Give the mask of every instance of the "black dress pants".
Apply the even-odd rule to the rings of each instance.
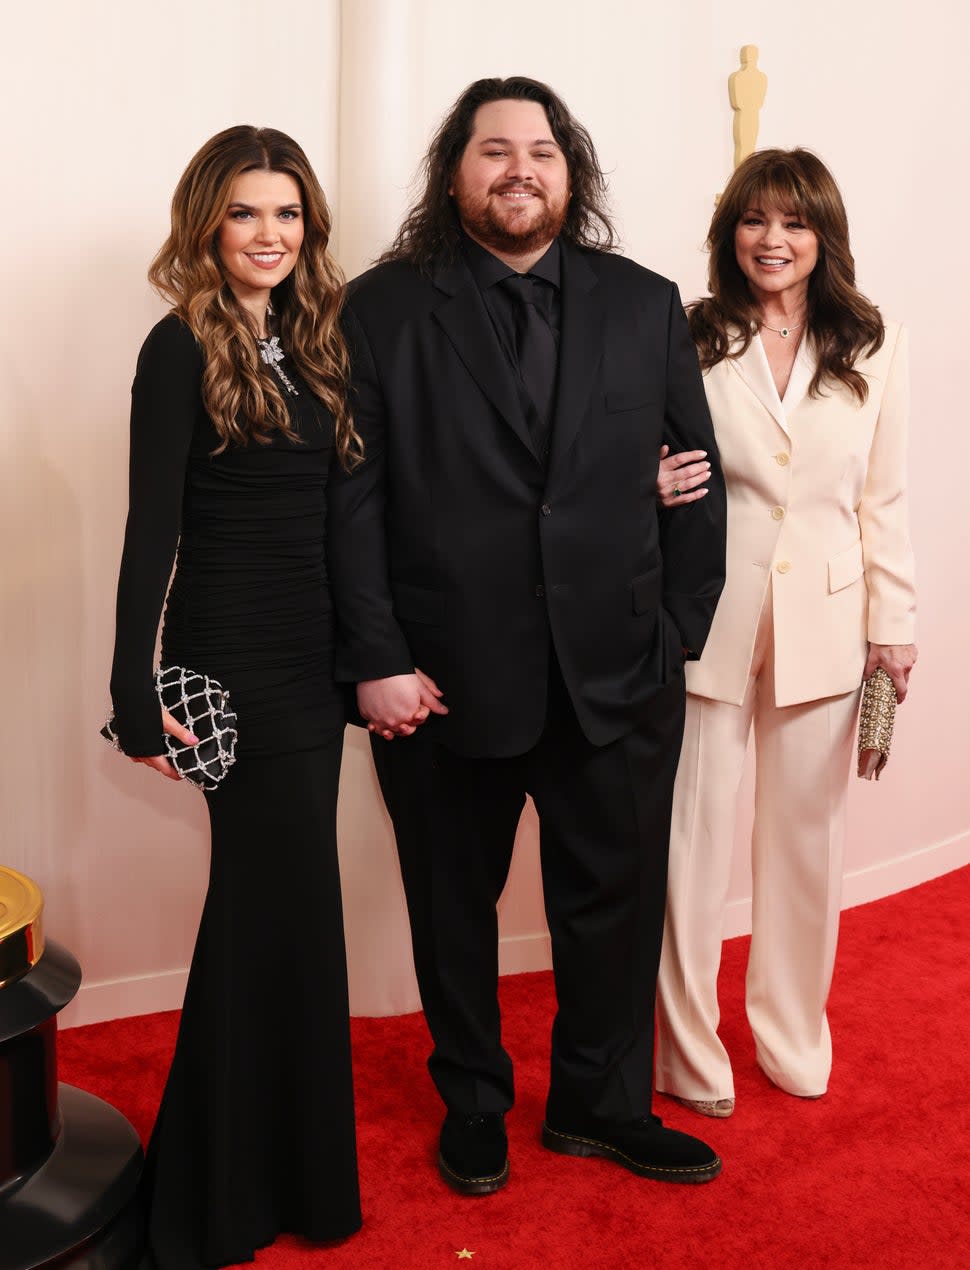
[[[421,735],[387,742],[373,738],[375,761],[385,801],[394,823],[410,920],[418,983],[434,1047],[428,1066],[447,1109],[459,1115],[505,1112],[513,1103],[512,1063],[502,1046],[498,1001],[497,902],[508,876],[516,828],[528,793],[539,814],[544,901],[551,938],[558,1011],[553,1025],[548,1114],[561,1124],[574,1112],[618,1122],[650,1113],[655,989],[662,938],[672,792],[683,730],[684,682],[682,674],[657,692],[644,723],[612,744],[596,748],[583,736],[557,671],[551,677],[546,724],[539,742],[524,755],[508,758],[465,758]]]

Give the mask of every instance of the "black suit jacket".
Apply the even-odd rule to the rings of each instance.
[[[402,261],[377,266],[351,284],[344,323],[352,359],[352,409],[367,451],[365,463],[350,474],[335,473],[330,490],[330,561],[338,623],[337,678],[348,683],[408,672],[417,664],[441,686],[450,714],[425,725],[442,743],[465,755],[521,754],[536,742],[544,724],[550,651],[553,645],[579,722],[590,742],[603,746],[643,721],[657,688],[682,671],[682,645],[701,653],[724,579],[725,511],[723,483],[699,368],[675,285],[625,258],[562,243],[562,321],[557,402],[548,463],[535,454],[515,383],[471,274],[462,261],[426,276]],[[661,443],[676,449],[705,449],[712,463],[708,497],[666,512],[654,497]]]

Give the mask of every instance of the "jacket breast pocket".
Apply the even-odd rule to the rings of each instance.
[[[652,569],[636,578],[631,582],[632,606],[634,614],[638,615],[655,610],[659,606],[662,592],[662,580],[663,570],[662,565],[657,565]]]
[[[605,396],[605,409],[608,414],[645,408],[650,403],[650,395],[645,389],[639,388],[634,390],[622,391],[606,391]]]
[[[861,538],[848,548],[829,559],[828,564],[829,594],[831,594],[843,589],[855,582],[864,573],[864,564]]]
[[[438,624],[443,620],[445,605],[445,597],[443,593],[429,589],[401,583],[392,583],[392,590],[395,614],[399,620],[421,624]]]

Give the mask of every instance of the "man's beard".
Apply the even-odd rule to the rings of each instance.
[[[511,255],[526,255],[549,243],[560,233],[568,212],[568,200],[564,199],[559,207],[552,207],[542,193],[535,194],[543,203],[540,215],[527,221],[527,228],[515,230],[516,218],[508,225],[496,214],[490,196],[482,203],[473,203],[456,188],[455,195],[456,207],[462,224],[471,237],[491,250]],[[518,187],[510,185],[509,189]]]

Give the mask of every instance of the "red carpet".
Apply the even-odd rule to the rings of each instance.
[[[474,1270],[612,1270],[616,1267],[710,1270],[863,1267],[885,1270],[961,1270],[970,1263],[970,1066],[967,1056],[970,973],[966,929],[970,904],[970,868],[845,914],[830,1013],[836,1060],[828,1096],[807,1102],[780,1093],[757,1071],[741,1005],[746,938],[727,943],[722,974],[722,1033],[735,1062],[738,1109],[729,1121],[709,1121],[659,1097],[657,1109],[671,1125],[705,1136],[726,1161],[721,1178],[700,1187],[669,1186],[638,1179],[604,1161],[572,1160],[545,1152],[539,1144],[553,994],[550,974],[522,975],[502,980],[506,1046],[516,1062],[519,1101],[508,1119],[513,1177],[496,1196],[465,1200],[445,1189],[432,1168],[440,1108],[423,1065],[427,1046],[422,1016],[354,1020],[360,1154],[365,1224],[362,1232],[342,1245],[316,1248],[286,1236],[257,1256],[256,1270],[382,1266],[426,1270],[466,1264]],[[169,1013],[68,1030],[60,1038],[60,1077],[111,1100],[147,1137],[173,1045],[177,1015]]]

